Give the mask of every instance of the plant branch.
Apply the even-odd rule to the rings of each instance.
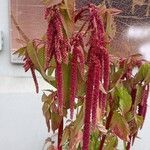
[[[15,18],[12,12],[11,13],[11,17],[14,24],[16,28],[22,37],[26,42],[29,42],[30,40],[23,31],[20,27]]]

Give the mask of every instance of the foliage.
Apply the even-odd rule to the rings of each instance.
[[[117,148],[119,138],[125,143],[125,148],[129,150],[131,145],[137,136],[139,130],[143,125],[146,113],[150,78],[150,63],[143,60],[140,54],[133,55],[128,58],[118,58],[109,54],[110,42],[113,38],[115,34],[115,27],[113,17],[121,11],[114,9],[108,9],[103,5],[96,6],[93,4],[83,7],[79,11],[74,8],[75,0],[66,0],[62,1],[58,0],[43,0],[46,5],[45,19],[46,19],[48,23],[47,31],[43,38],[38,40],[37,39],[26,41],[27,44],[22,48],[15,52],[20,56],[24,56],[25,65],[24,63],[25,71],[31,70],[35,83],[37,93],[38,91],[38,85],[34,70],[37,70],[46,82],[53,86],[53,89],[50,89],[44,92],[42,97],[43,107],[43,112],[49,132],[51,129],[54,133],[58,129],[58,150],[64,149],[75,150],[75,149],[92,150],[112,150]],[[65,116],[67,119],[70,110],[70,120],[67,120],[68,125],[63,128]]]

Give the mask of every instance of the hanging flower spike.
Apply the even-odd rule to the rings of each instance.
[[[78,74],[77,67],[77,54],[76,49],[73,50],[76,52],[73,52],[73,57],[71,63],[71,80],[70,95],[70,118],[73,119],[74,109],[75,98],[77,87],[77,72]]]
[[[55,57],[57,62],[61,64],[62,62],[62,57],[60,49],[60,42],[58,38],[56,36],[55,38]]]
[[[95,75],[94,80],[95,78],[94,85],[93,97],[92,112],[92,124],[95,129],[96,124],[96,120],[97,108],[98,104],[99,100],[98,102],[99,98],[99,93],[100,89],[99,91],[100,82],[99,84],[100,80],[100,78],[101,74],[100,76],[101,70],[100,72],[101,68],[100,63],[98,59],[96,63],[95,61],[94,73],[94,77]]]
[[[62,68],[61,64],[57,63],[56,70],[56,75],[55,73],[57,84],[57,90],[58,102],[58,106],[59,112],[62,116],[63,112],[63,77]]]
[[[65,39],[63,41],[62,40],[60,45],[61,45],[60,49],[61,47],[61,53],[63,61],[63,62],[67,64],[68,60],[67,57],[68,59],[68,54],[69,46],[68,41],[69,40]]]
[[[32,75],[32,77],[34,81],[36,89],[36,93],[39,93],[39,88],[37,80],[35,73],[35,69],[34,68],[30,68]]]
[[[55,7],[51,7],[47,9],[46,10],[45,18],[48,20],[47,39],[46,55],[45,53],[46,58],[45,71],[49,66],[49,64],[51,59],[54,54],[55,56],[55,58],[58,63],[62,63],[62,57],[65,57],[64,59],[66,59],[66,53],[68,52],[62,52],[65,50],[61,48],[61,44],[64,44],[66,46],[65,44],[66,40],[63,35],[63,26],[60,15],[59,9]]]
[[[88,150],[89,148],[90,132],[90,126],[91,110],[92,106],[93,92],[93,88],[94,80],[93,75],[94,69],[94,65],[91,63],[89,67],[88,76],[87,82],[86,85],[86,95],[85,106],[84,121],[83,139],[83,150]]]
[[[103,76],[104,68],[104,61],[102,60],[104,60],[102,55],[101,53],[99,57],[101,69],[100,70],[100,81],[102,85],[103,79],[104,74]],[[103,108],[102,105],[103,107],[102,102],[103,94],[101,90],[99,92],[99,106],[102,111],[103,109]]]
[[[63,117],[62,120],[59,126],[58,133],[58,150],[62,150],[62,144],[61,146],[63,132]]]
[[[71,40],[71,44],[73,47],[73,51],[72,55],[73,55],[71,62],[71,78],[70,93],[70,118],[73,119],[74,109],[75,97],[77,89],[77,84],[78,70],[78,58],[80,62],[79,63],[79,64],[83,65],[83,70],[84,68],[84,62],[83,58],[84,60],[83,56],[84,57],[81,51],[81,46],[80,46],[82,43],[81,38],[80,36],[82,35],[78,34],[74,36],[72,42]]]
[[[54,34],[55,31],[53,30],[55,30],[53,26],[53,20],[52,18],[48,24],[48,27],[46,35],[47,35],[47,39],[45,55],[46,58],[44,59],[46,60],[45,65],[45,71],[49,66],[49,64],[53,54],[53,46],[54,40],[53,39],[55,32]]]
[[[32,76],[36,89],[36,93],[39,93],[39,88],[37,78],[36,78],[34,66],[30,58],[26,55],[23,61],[24,61],[24,65],[23,66],[25,70],[26,73],[30,68]]]
[[[65,50],[63,49],[61,49],[61,45],[64,40],[63,35],[62,28],[63,30],[62,22],[60,17],[60,13],[59,10],[56,9],[55,12],[55,16],[54,25],[56,29],[55,45],[55,53],[57,62],[60,63],[62,62],[62,54],[61,50]]]

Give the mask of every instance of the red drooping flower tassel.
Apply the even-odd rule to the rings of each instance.
[[[60,49],[60,42],[58,38],[56,36],[55,39],[55,56],[57,63],[62,63],[62,57]]]
[[[32,76],[36,89],[36,93],[40,92],[39,91],[39,88],[37,78],[36,78],[34,66],[31,60],[27,55],[24,59],[25,62],[23,67],[24,67],[26,73],[30,68]]]
[[[87,84],[85,85],[87,85],[86,88],[87,88],[86,91],[85,109],[84,119],[84,123],[83,138],[83,150],[88,150],[89,148],[90,131],[90,126],[91,110],[92,106],[93,94],[93,88],[94,80],[93,75],[94,69],[93,64],[90,64],[88,74]]]
[[[39,88],[37,80],[35,73],[35,69],[34,68],[30,68],[32,75],[32,77],[34,81],[36,89],[36,93],[39,93]]]
[[[59,126],[58,131],[58,150],[62,150],[62,144],[61,146],[63,132],[63,117],[62,120]]]
[[[56,70],[56,75],[55,73],[57,84],[57,89],[58,103],[58,108],[61,115],[63,114],[63,77],[62,68],[61,64],[57,63]]]
[[[73,55],[71,63],[71,79],[70,94],[70,118],[73,119],[74,107],[75,97],[77,89],[77,85],[78,69],[78,62],[81,66],[81,72],[84,72],[84,56],[82,52],[82,35],[78,34],[76,36],[75,34],[75,38],[74,36],[72,42],[71,40],[71,44],[73,47],[73,51],[72,55]]]
[[[63,26],[62,21],[60,15],[59,9],[58,9],[54,7],[49,7],[51,8],[47,8],[46,11],[45,17],[48,21],[47,37],[47,41],[45,55],[46,56],[45,71],[49,66],[49,64],[52,57],[55,56],[55,58],[58,63],[62,63],[62,60],[66,61],[68,45],[68,41],[66,39],[63,34]]]
[[[54,41],[53,38],[55,33],[54,32],[55,29],[54,29],[52,21],[54,19],[50,20],[49,24],[48,22],[47,36],[47,41],[45,55],[45,61],[46,59],[45,64],[45,70],[49,67],[50,59],[52,58],[53,50],[53,45]]]
[[[95,129],[96,123],[96,117],[97,111],[97,107],[99,100],[98,102],[99,98],[99,93],[100,89],[99,91],[100,82],[99,84],[100,78],[101,74],[100,76],[101,71],[100,73],[101,68],[99,60],[98,62],[96,62],[94,69],[94,77],[95,75],[94,80],[94,86],[93,97],[92,112],[92,124]]]
[[[78,71],[77,64],[77,51],[75,50],[77,50],[75,47],[73,54],[73,56],[71,64],[71,80],[70,95],[70,118],[73,119],[74,108],[74,104],[76,92],[77,86],[77,69]]]

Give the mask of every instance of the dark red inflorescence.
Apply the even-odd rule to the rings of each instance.
[[[96,119],[97,107],[99,103],[98,101],[99,97],[99,95],[100,91],[99,93],[100,83],[99,82],[100,78],[101,74],[100,76],[101,71],[99,70],[101,70],[101,66],[99,60],[97,60],[95,64],[94,71],[95,78],[94,79],[94,86],[93,97],[92,112],[92,124],[95,129],[96,123]]]
[[[89,148],[90,131],[90,119],[92,106],[93,94],[94,86],[93,88],[94,80],[93,75],[94,69],[93,64],[90,64],[88,74],[87,84],[86,91],[86,99],[85,108],[84,123],[83,139],[83,150],[88,150]]]
[[[84,123],[83,140],[83,150],[88,150],[89,148],[90,130],[90,126],[91,114],[92,112],[92,123],[94,127],[96,125],[97,103],[99,101],[100,101],[102,113],[103,112],[105,111],[107,94],[109,86],[109,64],[110,66],[109,59],[109,54],[105,46],[104,29],[103,21],[102,20],[99,14],[101,13],[99,11],[95,6],[91,5],[89,6],[90,20],[90,25],[91,34],[89,42],[89,46],[90,48],[88,54],[87,63],[89,67],[88,76],[86,87],[86,94]],[[105,94],[101,93],[99,88],[100,84],[100,81],[102,83],[104,88],[106,92]]]
[[[63,80],[62,65],[63,61],[66,62],[67,58],[68,42],[66,38],[63,33],[63,26],[59,10],[59,8],[55,7],[50,7],[46,9],[45,18],[48,22],[47,37],[47,42],[45,52],[46,61],[45,66],[45,70],[47,70],[50,66],[50,61],[54,56],[56,63],[56,70],[55,74],[57,83],[57,87],[58,103],[59,111],[62,115],[63,111]]]
[[[81,71],[83,70],[84,72],[84,56],[82,48],[82,35],[80,34],[78,34],[74,36],[71,42],[71,44],[73,48],[72,56],[71,65],[71,77],[70,92],[70,110],[71,110],[70,114],[70,118],[73,119],[74,109],[75,98],[77,90],[77,86],[78,70],[78,63],[81,67]]]
[[[26,55],[23,61],[24,61],[24,66],[23,66],[25,70],[26,73],[30,68],[32,76],[32,77],[35,84],[36,89],[36,93],[40,92],[39,91],[39,88],[38,83],[35,72],[35,69],[33,64],[31,60],[28,56],[29,55]]]
[[[57,84],[57,89],[58,103],[58,108],[61,115],[63,114],[63,77],[62,68],[61,64],[57,63],[56,70],[56,75],[55,73]]]

